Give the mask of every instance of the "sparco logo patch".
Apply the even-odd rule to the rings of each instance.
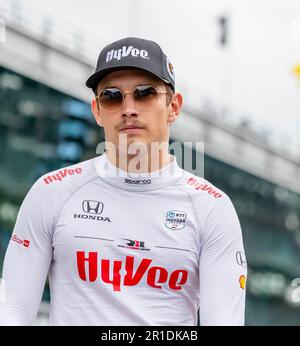
[[[152,259],[146,258],[141,258],[137,259],[133,256],[128,256],[123,260],[118,259],[118,260],[98,258],[98,252],[89,252],[79,251],[76,253],[77,261],[77,266],[79,278],[83,281],[95,282],[98,279],[100,284],[108,284],[112,286],[113,291],[120,292],[122,286],[137,286],[142,282],[143,285],[156,289],[168,288],[172,290],[181,290],[186,283],[188,278],[188,271],[184,269],[179,269],[171,271],[161,266],[155,264],[151,267]]]
[[[129,179],[125,178],[125,183],[127,184],[138,185],[142,185],[151,184],[151,179]]]
[[[18,237],[17,235],[13,235],[11,239],[12,241],[16,242],[16,243],[24,246],[25,247],[29,247],[30,245],[30,241],[28,240],[23,240],[19,238]]]
[[[216,198],[221,198],[223,195],[215,190],[210,186],[207,184],[202,184],[198,181],[192,177],[188,179],[187,184],[191,186],[196,190],[200,190],[205,191],[211,195]]]
[[[148,51],[144,50],[141,50],[132,46],[126,47],[128,46],[123,46],[122,48],[115,50],[108,51],[106,57],[106,62],[108,62],[112,60],[112,59],[121,60],[121,59],[130,55],[134,57],[139,57],[145,59],[149,59],[149,55]]]
[[[81,174],[82,172],[82,168],[78,167],[79,168],[71,169],[67,169],[59,170],[58,173],[53,174],[48,176],[43,179],[46,184],[49,184],[53,182],[53,181],[60,182],[65,178],[68,176],[72,175]]]

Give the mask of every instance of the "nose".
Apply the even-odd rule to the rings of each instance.
[[[124,96],[124,99],[122,107],[122,116],[125,117],[132,116],[136,116],[138,115],[138,111],[137,111],[135,102],[133,97],[130,93],[126,93]]]

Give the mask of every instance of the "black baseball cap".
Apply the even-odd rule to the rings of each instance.
[[[108,74],[108,73],[124,69],[139,69],[147,71],[158,77],[164,82],[170,85],[174,92],[175,90],[175,78],[173,66],[168,58],[157,43],[153,41],[134,37],[127,37],[114,42],[104,47],[99,55],[96,68],[95,73],[90,76],[86,82],[86,86],[95,90],[100,80]]]

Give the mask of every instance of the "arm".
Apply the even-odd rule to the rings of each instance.
[[[200,325],[244,325],[245,295],[245,282],[247,274],[247,265],[240,260],[240,251],[244,256],[244,250],[241,229],[237,215],[233,206],[228,196],[223,195],[223,197],[216,200],[215,204],[210,211],[207,217],[202,235],[202,245],[201,249],[199,270],[200,284]]]
[[[40,181],[37,181],[26,197],[20,209],[10,242],[5,256],[3,268],[3,277],[1,282],[2,290],[2,298],[0,302],[0,325],[31,325],[35,320],[40,304],[44,287],[52,257],[52,244],[49,219],[51,216],[51,211],[49,203],[50,198],[43,189]]]

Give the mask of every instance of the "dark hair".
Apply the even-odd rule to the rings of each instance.
[[[171,102],[172,98],[174,94],[174,92],[171,86],[170,85],[165,83],[166,91],[169,93],[167,94],[166,95],[166,103],[168,107]]]

